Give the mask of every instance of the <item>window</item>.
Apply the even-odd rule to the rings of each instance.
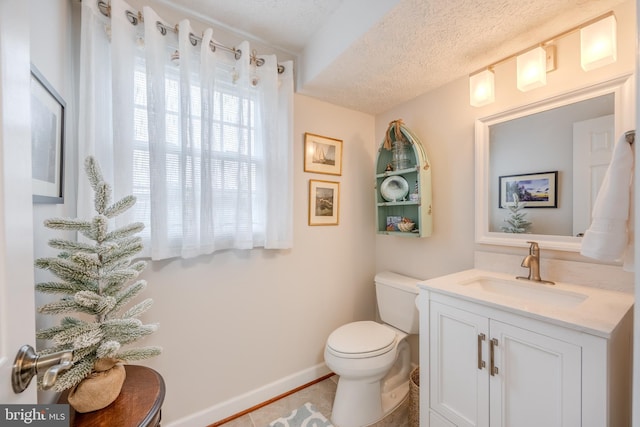
[[[200,227],[215,227],[215,236],[233,240],[239,224],[251,223],[251,230],[242,230],[253,233],[260,240],[264,239],[265,227],[264,209],[266,197],[263,186],[258,185],[264,178],[263,157],[255,135],[256,111],[255,92],[240,96],[232,81],[217,85],[213,95],[213,101],[210,125],[207,131],[211,133],[209,142],[203,146],[202,137],[203,130],[201,88],[198,84],[191,84],[188,108],[181,108],[180,77],[177,67],[167,66],[165,70],[165,121],[164,142],[166,196],[171,202],[167,210],[167,235],[171,246],[181,247],[183,236],[200,234]],[[133,193],[136,197],[135,218],[147,225],[142,234],[144,241],[151,241],[152,203],[151,199],[150,152],[148,124],[147,81],[144,59],[140,58],[136,67],[134,79],[134,100]],[[216,204],[210,207],[216,211],[211,225],[203,223],[202,208],[202,196],[207,191]],[[239,203],[252,209],[237,209]],[[188,113],[188,117],[181,118],[182,111]],[[200,76],[194,75],[192,81],[198,81]],[[185,131],[189,136],[184,138]]]
[[[284,62],[284,74],[278,74],[276,57],[271,55],[259,58],[265,65],[258,67],[249,59],[250,44],[244,40],[231,55],[224,48],[213,51],[209,48],[213,30],[207,28],[194,43],[190,23],[184,18],[178,26],[157,24],[165,21],[150,7],[143,8],[145,19],[131,19],[127,2],[112,0],[110,17],[106,17],[95,2],[83,2],[81,39],[79,100],[84,107],[79,110],[79,158],[94,155],[112,184],[116,195],[136,195],[137,203],[129,214],[117,219],[122,222],[139,221],[146,225],[142,235],[145,246],[144,254],[156,259],[197,256],[222,249],[287,248],[292,247],[292,143],[293,74],[291,62]],[[78,197],[78,216],[93,213],[91,189],[79,182]]]

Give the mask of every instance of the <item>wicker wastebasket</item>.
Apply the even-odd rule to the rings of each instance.
[[[420,422],[419,409],[419,366],[414,368],[410,374],[410,379],[409,383],[410,387],[409,392],[409,427],[419,427]]]

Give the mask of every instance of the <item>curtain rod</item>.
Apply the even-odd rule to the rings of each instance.
[[[231,48],[215,42],[211,40],[208,44],[213,53],[218,48],[233,54],[236,60],[240,59],[242,55],[242,51],[234,47]],[[142,12],[127,10],[126,13],[127,18],[132,25],[138,25],[139,22],[144,22]],[[168,31],[170,31],[177,34],[179,30],[178,25],[171,27],[157,20],[156,26],[162,35],[166,35]],[[97,4],[100,11],[103,15],[109,18],[111,17],[111,5],[103,0],[98,0]],[[263,58],[258,58],[255,50],[251,53],[250,62],[256,64],[256,66],[262,66],[265,62]],[[189,33],[189,39],[192,45],[196,46],[198,42],[202,42],[202,38],[197,36],[192,33]],[[285,69],[283,65],[278,64],[277,69],[278,73],[280,74],[284,73]]]

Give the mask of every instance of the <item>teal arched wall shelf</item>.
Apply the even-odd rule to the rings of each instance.
[[[388,138],[387,148],[391,142],[391,149],[385,148],[385,141],[382,142],[378,150],[376,161],[375,190],[376,212],[376,230],[378,234],[393,235],[408,237],[429,237],[433,231],[431,166],[422,144],[414,133],[399,120],[390,123],[385,140]],[[388,185],[396,185],[405,186],[404,181],[408,184],[408,193],[398,199],[389,196]],[[393,145],[399,143],[404,144],[403,162],[394,162],[394,150]],[[416,223],[414,229],[410,231],[401,231],[396,223],[400,221]],[[400,195],[404,192],[399,189]]]

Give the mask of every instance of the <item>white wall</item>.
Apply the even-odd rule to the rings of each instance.
[[[618,26],[618,59],[616,63],[588,72],[581,71],[579,60],[579,33],[574,33],[558,41],[557,48],[558,69],[548,74],[547,86],[524,93],[516,90],[516,59],[498,65],[495,69],[496,103],[477,109],[469,105],[468,77],[464,77],[436,90],[418,96],[412,100],[376,117],[376,146],[380,143],[390,120],[401,118],[420,138],[432,164],[434,231],[430,238],[414,239],[381,235],[376,237],[376,271],[391,270],[425,279],[474,267],[474,250],[523,254],[523,249],[474,244],[474,120],[616,77],[634,71],[636,30],[634,1],[628,0],[614,9]],[[591,261],[574,253],[545,251],[542,247],[542,256],[586,262]]]

